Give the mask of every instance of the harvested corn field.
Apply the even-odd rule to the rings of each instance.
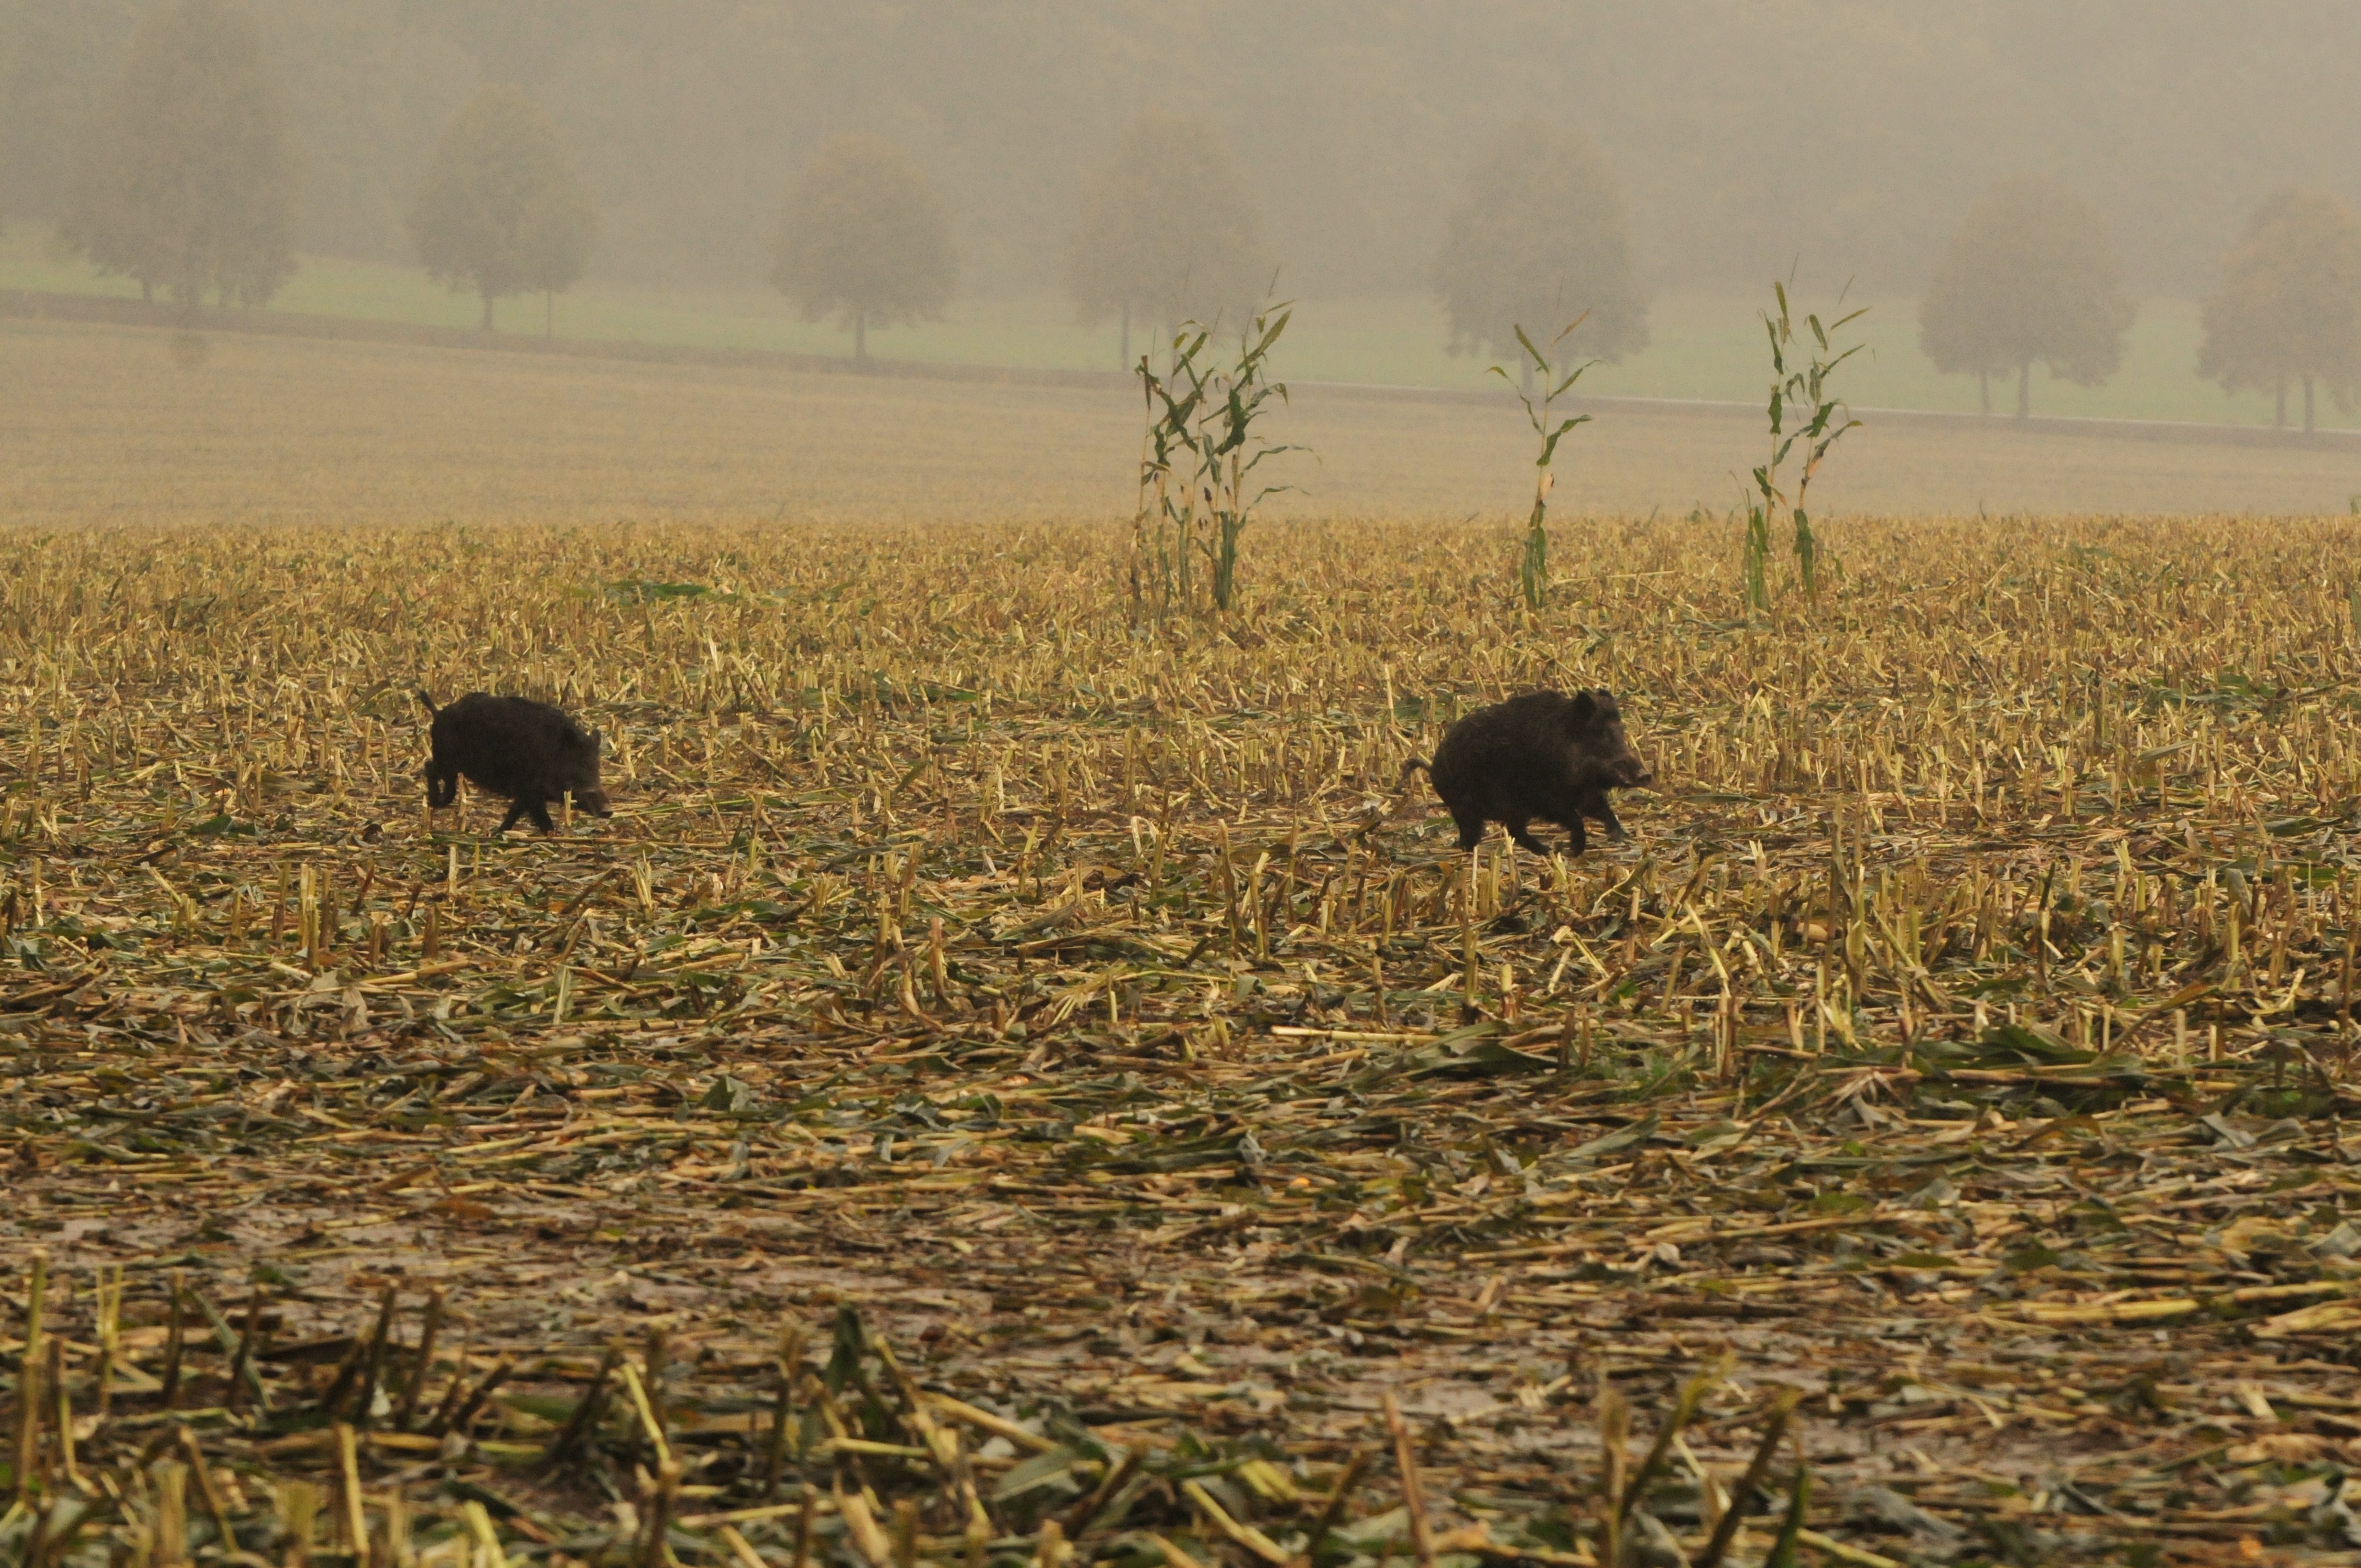
[[[2350,521],[1837,522],[1839,578],[1748,620],[1727,525],[1601,521],[1559,541],[1552,609],[1511,609],[1510,529],[1300,524],[1249,535],[1242,609],[1219,621],[1139,617],[1112,527],[67,530],[21,539],[0,597],[0,1130],[9,1481],[0,1549],[30,1563],[1170,1564],[2361,1562],[2346,1476],[2361,1457],[2361,1172],[2354,1062],[2357,621]],[[1422,782],[1395,783],[1455,715],[1535,685],[1610,688],[1657,787],[1618,797],[1633,838],[1568,861],[1455,843]],[[499,801],[425,813],[423,688],[534,695],[603,728],[614,816],[494,839]]]

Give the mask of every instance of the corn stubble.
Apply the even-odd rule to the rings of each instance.
[[[66,532],[21,553],[0,605],[0,1135],[6,1452],[0,1553],[25,1562],[1165,1563],[2010,1561],[2193,1561],[2347,1549],[2361,1307],[2352,1088],[2356,647],[2348,522],[2138,523],[2084,519],[2011,525],[1838,523],[1843,579],[1750,614],[1725,527],[1603,521],[1560,532],[1539,612],[1500,581],[1506,525],[1273,527],[1224,617],[1130,615],[1126,541],[1086,529]],[[1537,685],[1613,689],[1661,788],[1629,800],[1633,843],[1568,862],[1452,850],[1448,820],[1390,784],[1456,712]],[[529,692],[605,727],[614,818],[494,842],[495,802],[426,821],[413,685]]]

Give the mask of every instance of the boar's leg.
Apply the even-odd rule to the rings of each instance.
[[[546,834],[554,834],[557,829],[548,811],[546,802],[538,798],[533,798],[523,804],[522,808],[533,819],[536,827]]]
[[[1582,795],[1577,801],[1579,815],[1602,823],[1606,836],[1609,840],[1621,841],[1628,838],[1627,832],[1613,810],[1608,796],[1603,790],[1594,790]]]
[[[527,812],[529,807],[526,803],[520,801],[511,805],[495,834],[504,834],[519,821]]]
[[[1473,850],[1483,839],[1486,819],[1482,816],[1453,806],[1451,814],[1458,830],[1457,847],[1463,850]]]
[[[1569,859],[1577,858],[1583,854],[1587,847],[1587,837],[1581,811],[1569,811],[1560,823],[1569,834],[1569,843],[1566,852]]]
[[[1504,824],[1513,843],[1517,846],[1539,857],[1547,858],[1551,851],[1531,835],[1528,818],[1519,817]]]
[[[456,769],[445,769],[431,761],[426,772],[427,795],[429,809],[441,809],[450,806],[456,798],[458,774]]]
[[[1557,793],[1553,808],[1545,812],[1545,818],[1563,827],[1570,837],[1566,853],[1570,859],[1579,857],[1587,849],[1587,837],[1584,823],[1587,803],[1580,791],[1569,789]]]

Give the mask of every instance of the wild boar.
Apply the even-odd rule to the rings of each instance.
[[[430,733],[432,753],[426,771],[429,807],[440,809],[456,802],[459,777],[512,804],[499,830],[503,833],[527,816],[545,833],[555,830],[547,806],[571,793],[575,806],[601,817],[611,815],[609,799],[600,784],[600,748],[598,731],[586,732],[557,707],[522,697],[473,692],[439,709],[426,692],[417,694],[433,717]]]
[[[1607,790],[1651,785],[1653,775],[1630,746],[1614,696],[1602,689],[1568,696],[1550,690],[1525,694],[1463,717],[1447,729],[1431,763],[1413,758],[1402,769],[1404,780],[1413,769],[1424,769],[1458,828],[1460,849],[1473,849],[1481,839],[1488,821],[1503,824],[1514,844],[1536,854],[1550,853],[1527,829],[1535,818],[1563,825],[1571,837],[1570,853],[1579,855],[1586,849],[1585,817],[1601,822],[1610,840],[1627,837],[1608,799]]]

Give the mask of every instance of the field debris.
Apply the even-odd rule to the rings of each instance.
[[[0,1557],[32,1563],[1156,1565],[2361,1562],[2361,1098],[2353,1080],[2360,650],[2349,521],[2186,522],[1817,523],[1844,576],[1749,616],[1730,524],[1599,520],[1554,541],[1550,609],[1510,603],[1513,527],[1271,526],[1229,618],[1134,620],[1114,527],[95,530],[49,534],[0,589]],[[1631,837],[1573,860],[1456,849],[1450,819],[1393,784],[1455,715],[1541,686],[1609,688],[1656,785],[1618,800]],[[428,822],[417,685],[534,695],[603,729],[612,817],[501,841],[488,801]]]

